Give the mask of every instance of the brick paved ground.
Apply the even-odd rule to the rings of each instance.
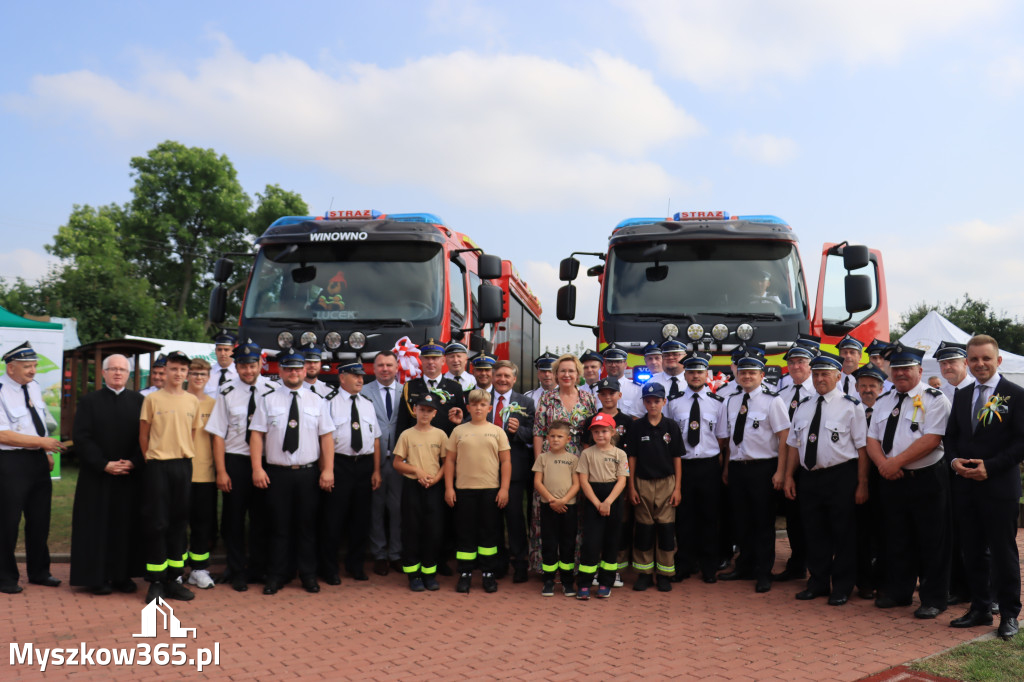
[[[455,594],[453,578],[443,578],[440,593],[409,593],[404,576],[393,574],[361,583],[349,580],[311,596],[294,584],[268,598],[256,587],[241,595],[224,586],[200,593],[192,603],[171,602],[184,627],[198,627],[198,639],[187,641],[187,652],[220,642],[221,662],[202,674],[222,679],[572,679],[584,678],[628,680],[667,678],[727,680],[854,680],[939,651],[990,632],[991,628],[949,629],[947,621],[963,612],[958,605],[935,621],[914,620],[911,607],[883,611],[856,597],[844,607],[828,607],[822,599],[799,603],[793,596],[803,586],[793,583],[777,584],[768,595],[755,595],[752,582],[705,584],[690,578],[669,593],[635,593],[627,587],[613,591],[612,599],[580,602],[563,597],[541,598],[537,581],[515,586],[506,578],[495,595],[484,594],[477,581],[470,596]],[[6,640],[46,647],[130,647],[141,641],[182,642],[163,636],[154,641],[131,638],[140,628],[141,594],[100,596],[77,593],[64,585],[56,589],[27,585],[22,595],[0,595],[0,632],[10,633]],[[154,676],[154,667],[104,668],[50,667],[46,678],[112,679]],[[4,661],[0,680],[38,679],[38,670]],[[54,564],[54,575],[66,580],[68,564]],[[161,671],[176,678],[189,674],[184,668],[168,668]],[[785,539],[779,539],[779,561],[789,552]],[[1024,530],[1017,541],[1024,546]]]

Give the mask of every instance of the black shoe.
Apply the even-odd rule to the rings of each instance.
[[[524,561],[515,561],[514,566],[513,583],[523,583],[529,581],[528,572],[528,564]]]
[[[423,578],[423,584],[426,590],[431,591],[435,591],[439,590],[439,584],[435,576],[433,574],[429,575],[425,575]]]
[[[1000,613],[1000,607],[998,603],[994,602],[993,601],[990,608],[990,612],[994,615],[999,615]]]
[[[113,581],[111,584],[114,589],[121,593],[130,594],[138,591],[138,585],[130,578],[126,578],[122,580]]]
[[[185,601],[191,601],[194,597],[194,593],[183,585],[179,578],[173,580],[169,580],[164,583],[164,598]]]
[[[385,559],[377,559],[374,563],[373,571],[376,575],[383,576],[387,576],[390,571],[390,567],[388,561]]]
[[[23,588],[16,584],[11,585],[0,585],[0,593],[9,594],[17,594],[22,592]]]
[[[723,581],[746,580],[754,579],[752,574],[734,569],[734,570],[725,573],[721,573],[718,575],[718,579]]]
[[[842,606],[848,602],[848,595],[839,593],[835,593],[830,595],[827,603],[831,606]]]
[[[668,592],[672,590],[672,585],[670,580],[668,576],[658,575],[656,578],[657,591],[662,592]]]
[[[322,578],[326,584],[334,586],[341,584],[341,579],[337,573],[322,576]]]
[[[231,577],[231,586],[235,591],[240,592],[244,592],[248,590],[248,583],[244,576],[239,575]]]
[[[30,584],[43,586],[50,587],[56,587],[61,584],[61,580],[57,579],[52,576],[48,576],[41,579],[28,579]]]
[[[937,607],[922,605],[914,611],[914,617],[920,619],[934,619],[944,610]]]
[[[966,628],[980,626],[990,626],[993,622],[992,614],[986,611],[977,610],[971,609],[964,615],[950,622],[950,626],[956,628]]]
[[[876,598],[875,605],[877,608],[884,609],[898,607],[903,607],[910,606],[913,600],[898,601],[884,594]]]
[[[482,578],[482,584],[483,588],[486,593],[493,593],[497,591],[498,587],[497,581],[493,573],[483,573]]]
[[[717,566],[716,570],[723,571],[728,568],[730,563],[731,559],[722,559]]]
[[[972,601],[968,595],[952,593],[947,597],[947,605],[956,605]]]
[[[471,577],[472,573],[462,573],[459,578],[456,587],[456,593],[469,593],[471,585]]]
[[[1014,617],[1002,617],[997,633],[999,637],[1005,640],[1008,640],[1012,638],[1018,633],[1019,627],[1018,619]]]
[[[358,568],[354,570],[345,570],[351,578],[357,581],[367,581],[368,577],[365,572],[362,568]]]
[[[702,576],[703,583],[712,584],[717,583],[718,579],[716,575],[712,574]]]
[[[446,561],[439,561],[437,569],[438,574],[442,576],[449,577],[453,576],[453,571]]]
[[[309,593],[316,593],[320,592],[320,585],[315,577],[310,576],[301,578],[301,583],[304,590]]]
[[[651,574],[643,573],[638,576],[633,588],[634,591],[645,591],[653,584],[653,577]]]
[[[804,579],[806,576],[806,570],[800,570],[788,567],[782,571],[777,573],[773,573],[771,577],[773,581],[782,582]]]
[[[671,583],[682,583],[686,576],[677,570],[675,574],[669,578]]]
[[[858,590],[858,597],[862,599],[876,599],[877,595],[876,591],[872,588],[865,587]]]
[[[768,593],[771,589],[771,580],[768,578],[760,578],[756,580],[755,593]]]
[[[798,593],[794,596],[797,600],[806,601],[812,600],[818,597],[824,596],[828,593],[814,591],[809,589],[806,589]]]
[[[412,574],[409,580],[409,587],[411,591],[416,592],[421,592],[426,590],[423,579],[417,574]]]
[[[263,592],[264,595],[273,595],[277,593],[280,588],[279,583],[275,580],[267,580],[264,585]]]
[[[403,569],[404,568],[400,560],[391,560],[389,563],[391,570],[400,573],[404,572]]]
[[[109,584],[102,584],[104,585],[95,586],[89,589],[90,592],[95,595],[102,596],[109,595],[113,593],[113,587]]]
[[[163,583],[159,582],[151,582],[145,597],[145,603],[149,603],[159,598],[164,600],[165,596]]]
[[[495,578],[499,580],[505,578],[508,574],[508,569],[509,567],[507,562],[501,562],[494,572]]]

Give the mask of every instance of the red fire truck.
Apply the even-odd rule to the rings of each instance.
[[[255,254],[227,254],[254,256],[236,323],[240,339],[251,339],[267,351],[266,374],[277,374],[276,355],[282,349],[314,343],[324,348],[324,363],[364,362],[369,372],[377,352],[394,347],[406,335],[418,346],[432,339],[443,344],[456,339],[468,346],[471,356],[485,351],[520,365],[520,384],[532,386],[532,360],[539,352],[541,308],[539,302],[509,262],[483,252],[469,237],[451,229],[438,217],[429,213],[386,214],[370,210],[329,211],[321,216],[290,216],[277,219],[256,242]],[[210,319],[215,324],[224,324],[233,261],[225,256],[214,267],[215,287],[211,296]]]
[[[766,347],[770,374],[778,376],[785,364],[782,356],[801,332],[821,336],[823,349],[835,352],[834,344],[848,333],[868,344],[874,338],[888,341],[888,309],[881,252],[859,245],[826,243],[822,248],[817,293],[813,305],[809,300],[796,234],[786,221],[771,215],[731,216],[723,211],[680,212],[669,218],[633,218],[622,221],[612,232],[605,253],[577,252],[561,262],[560,278],[568,283],[558,291],[557,317],[577,326],[593,328],[600,349],[613,342],[631,351],[630,366],[643,365],[642,348],[651,341],[678,337],[692,348],[714,353],[713,364],[724,370],[730,363],[729,352],[742,342],[749,341]],[[577,255],[593,256],[603,261],[586,272],[600,281],[601,290],[596,326],[575,324],[575,281],[580,265]]]

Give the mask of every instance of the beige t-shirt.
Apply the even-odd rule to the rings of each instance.
[[[195,457],[192,429],[202,430],[199,402],[195,396],[187,393],[173,395],[162,389],[149,394],[145,397],[139,420],[150,423],[149,448],[144,454],[146,460],[168,460]]]
[[[563,498],[572,486],[574,473],[578,464],[578,457],[574,454],[564,451],[558,454],[549,451],[540,454],[535,460],[532,471],[542,473],[542,481],[545,488],[557,499]],[[567,501],[567,504],[575,504],[576,500],[574,498]]]
[[[199,398],[200,404],[199,410],[202,427],[196,431],[194,441],[195,457],[192,464],[193,470],[192,483],[211,483],[216,481],[216,475],[212,451],[211,435],[205,431],[205,427],[216,403],[214,397],[204,393],[203,398]]]
[[[409,465],[417,467],[431,477],[437,474],[441,466],[441,461],[446,455],[447,436],[442,429],[431,427],[429,431],[419,431],[414,428],[410,428],[402,432],[393,450],[393,455]],[[407,478],[416,480],[416,476],[412,474],[402,474]]]
[[[446,448],[449,453],[457,453],[455,487],[459,489],[491,489],[500,487],[500,468],[499,451],[510,451],[510,445],[504,430],[494,424],[486,423],[479,425],[465,423],[456,427],[449,438]]]
[[[576,471],[583,476],[589,476],[588,480],[592,483],[598,483],[615,482],[619,476],[630,476],[627,454],[623,450],[614,447],[606,451],[601,450],[596,446],[591,446],[583,451],[580,455]]]

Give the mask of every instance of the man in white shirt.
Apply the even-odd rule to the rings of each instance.
[[[667,400],[671,401],[681,395],[685,388],[685,380],[683,376],[683,367],[681,363],[687,347],[677,339],[669,339],[661,345],[662,357],[662,371],[654,374],[649,381],[660,383],[665,388]]]
[[[642,400],[640,387],[628,378],[624,377],[627,364],[628,354],[626,350],[618,347],[613,343],[606,348],[603,353],[604,365],[607,377],[614,378],[619,382],[621,396],[618,402],[618,409],[633,418],[637,418],[646,414]]]
[[[475,376],[467,371],[468,357],[468,350],[464,344],[454,341],[445,346],[444,357],[448,370],[444,375],[445,378],[451,379],[459,383],[464,393],[467,393],[478,385]]]
[[[233,352],[238,340],[235,335],[222,331],[215,339],[215,353],[217,366],[211,369],[210,379],[207,383],[204,390],[206,394],[216,397],[220,390],[233,379],[238,376],[234,363]]]

